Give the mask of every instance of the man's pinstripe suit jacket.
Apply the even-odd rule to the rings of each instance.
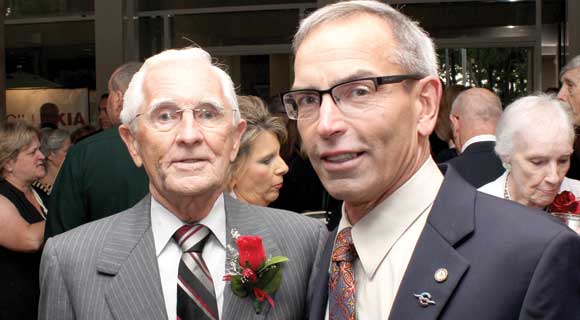
[[[150,195],[131,208],[115,215],[84,225],[48,240],[43,255],[40,274],[41,288],[41,298],[39,310],[39,319],[167,319],[156,256],[150,218]],[[284,268],[282,285],[274,296],[275,308],[266,305],[261,315],[255,315],[250,297],[242,299],[231,293],[229,285],[225,287],[222,319],[303,319],[309,312],[313,280],[319,271],[316,267],[328,234],[323,224],[316,220],[285,211],[248,205],[225,195],[226,223],[227,230],[234,228],[242,234],[261,236],[268,255],[283,255],[289,258]]]

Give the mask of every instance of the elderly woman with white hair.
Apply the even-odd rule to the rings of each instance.
[[[545,208],[551,204],[558,193],[562,191],[569,191],[576,195],[580,195],[580,181],[566,178],[565,176],[569,168],[575,135],[572,117],[568,107],[552,96],[540,94],[521,98],[515,101],[506,108],[499,121],[496,131],[497,140],[495,150],[501,159],[506,170],[503,175],[494,181],[483,186],[478,190],[492,195],[514,201],[529,207]]]

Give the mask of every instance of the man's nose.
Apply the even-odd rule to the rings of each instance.
[[[203,135],[201,129],[201,128],[195,119],[192,110],[184,110],[181,114],[181,120],[176,129],[177,131],[177,142],[182,143],[188,144],[192,144],[202,139]]]
[[[563,85],[559,91],[557,95],[557,98],[562,101],[567,101],[567,90],[566,85]]]
[[[321,98],[321,103],[319,112],[319,116],[317,128],[318,132],[322,137],[326,138],[340,134],[345,131],[346,127],[344,122],[345,118],[344,114],[330,94],[323,94]]]

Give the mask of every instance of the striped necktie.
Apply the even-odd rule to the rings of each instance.
[[[174,238],[181,248],[183,252],[179,266],[177,286],[177,320],[210,320],[219,319],[215,292],[211,275],[202,257],[202,253],[203,247],[211,232],[208,228],[202,225],[197,224],[195,225],[184,225],[174,233]]]
[[[332,262],[331,273],[329,281],[329,320],[356,320],[356,315],[355,308],[356,304],[355,283],[355,279],[353,267],[353,262],[358,256],[352,240],[351,231],[351,227],[347,227],[340,231],[336,239],[334,248],[332,254]]]

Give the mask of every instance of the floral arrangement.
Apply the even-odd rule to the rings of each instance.
[[[554,213],[567,213],[576,215],[580,214],[580,203],[579,205],[580,200],[577,200],[575,196],[572,192],[567,191],[563,191],[557,195],[549,206],[548,211]]]
[[[236,230],[232,230],[231,234],[235,241],[238,248],[238,253],[228,245],[228,269],[227,273],[224,277],[224,281],[230,281],[232,291],[237,297],[244,298],[248,296],[253,296],[254,309],[258,315],[263,311],[263,304],[266,299],[273,308],[275,304],[272,295],[279,289],[282,279],[282,263],[288,261],[288,258],[283,256],[277,256],[266,258],[266,253],[262,243],[262,238],[258,236],[240,235]]]

